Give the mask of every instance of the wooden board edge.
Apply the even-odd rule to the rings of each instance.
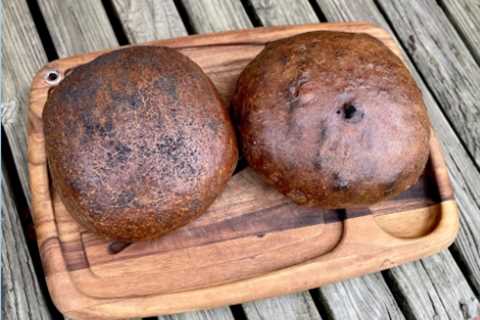
[[[216,307],[226,304],[245,302],[250,300],[270,297],[282,293],[288,293],[320,286],[330,282],[311,283],[307,286],[294,286],[283,292],[272,292],[265,289],[259,293],[255,288],[256,293],[251,296],[238,294],[218,294],[217,288],[232,287],[231,291],[235,291],[238,283],[235,283],[188,292],[186,294],[199,295],[205,290],[215,289],[214,297],[222,296],[224,300],[218,301],[214,304],[206,302],[194,304],[187,304],[188,298],[173,298],[171,302],[162,307],[161,302],[166,296],[139,297],[130,299],[106,300],[92,299],[77,291],[74,284],[63,278],[57,278],[56,275],[64,274],[70,277],[66,271],[60,245],[58,242],[58,248],[55,244],[50,250],[56,257],[51,261],[43,261],[50,265],[58,264],[52,268],[57,269],[54,277],[47,278],[48,286],[52,297],[59,310],[72,317],[84,317],[88,318],[92,316],[107,318],[107,314],[120,318],[127,316],[146,316],[156,314],[189,311],[206,308]],[[447,247],[453,242],[458,231],[458,213],[454,199],[442,202],[442,208],[450,212],[455,211],[454,215],[457,219],[456,225],[449,229],[448,235],[441,244],[434,247],[427,255],[433,254]],[[42,68],[36,75],[32,83],[31,100],[30,106],[38,102],[35,89],[40,89],[34,85],[45,80],[45,71],[54,66],[60,61],[71,59],[67,58],[51,62]],[[60,303],[60,294],[63,298],[65,294],[62,290],[57,291],[58,287],[64,288],[71,285],[72,295],[80,299],[75,308]],[[48,241],[55,240],[55,232],[50,228],[46,228],[50,230],[44,236],[39,238],[39,246],[43,245]],[[221,36],[238,33],[238,30],[219,33],[197,35],[199,44],[206,38],[216,35]],[[35,138],[30,141],[31,114],[35,117],[41,116],[33,110],[29,110],[29,163],[30,161],[30,143],[36,143]],[[361,268],[358,272],[333,280],[338,281],[367,272],[378,271],[378,269],[367,271]],[[33,215],[37,216],[38,211],[46,208],[33,202]],[[359,23],[367,27],[378,29],[378,33],[384,33],[389,36],[384,30],[369,23]],[[419,258],[418,254],[411,259],[384,266],[384,269]],[[166,45],[178,39],[148,42],[147,44],[154,44],[161,43]],[[292,25],[288,27],[266,27],[261,29],[274,29],[280,31],[287,29],[292,29]],[[43,87],[44,93],[40,98],[40,103],[45,103],[47,90]],[[298,26],[294,29],[298,30],[302,27],[318,26],[318,24]],[[109,50],[105,50],[90,54],[98,55]],[[256,278],[240,281],[245,282],[256,281]],[[348,23],[348,25],[358,27],[358,23]],[[174,303],[177,299],[184,303],[179,305]],[[452,190],[448,179],[448,191]],[[440,152],[440,161],[444,160]],[[243,284],[248,290],[249,284]],[[150,305],[154,305],[153,309]]]
[[[417,239],[417,243],[434,235],[434,239],[430,239],[427,246],[423,246],[420,255],[417,251],[401,258],[384,256],[373,265],[360,264],[360,268],[354,268],[342,270],[342,276],[326,280],[320,277],[315,278],[311,275],[325,273],[325,267],[321,262],[327,258],[314,260],[257,277],[218,286],[171,294],[115,299],[96,299],[86,296],[77,290],[67,271],[58,272],[47,277],[49,289],[56,306],[67,316],[83,318],[96,317],[111,319],[138,316],[145,316],[183,312],[219,307],[224,305],[241,303],[319,287],[323,285],[372,272],[387,269],[425,256],[429,256],[447,248],[454,241],[459,229],[458,209],[454,200],[442,201],[442,218],[437,228],[428,235]],[[55,255],[58,256],[62,254],[58,240],[56,238]],[[288,280],[290,285],[284,290],[277,290],[281,283]],[[65,304],[64,299],[65,293],[70,296],[70,304]],[[396,240],[408,243],[412,240]],[[362,217],[350,220],[362,219]]]

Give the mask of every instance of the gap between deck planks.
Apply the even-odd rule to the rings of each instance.
[[[14,199],[10,182],[7,177],[8,173],[5,168],[4,163],[2,158],[1,178],[2,198],[2,223],[1,256],[2,266],[1,271],[2,281],[1,298],[2,304],[1,319],[10,320],[42,320],[51,319],[48,309],[38,283],[32,261],[27,246]]]

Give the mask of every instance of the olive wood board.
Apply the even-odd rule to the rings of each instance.
[[[430,143],[430,159],[424,173],[416,185],[397,197],[363,210],[325,210],[298,206],[266,184],[248,167],[234,175],[223,192],[204,215],[187,225],[159,239],[128,244],[102,240],[78,225],[70,216],[49,181],[42,124],[42,112],[50,89],[58,84],[72,68],[90,61],[108,50],[56,60],[46,65],[35,77],[32,84],[29,113],[28,156],[34,221],[44,270],[50,293],[57,307],[68,317],[78,319],[114,319],[175,313],[239,303],[307,289],[384,269],[438,252],[451,244],[458,231],[458,212],[440,147],[433,133]],[[227,105],[239,74],[249,61],[259,53],[267,42],[305,32],[320,30],[367,33],[378,38],[399,56],[399,50],[387,32],[368,23],[326,23],[306,25],[262,28],[192,36],[147,43],[174,47],[200,65],[213,81]]]

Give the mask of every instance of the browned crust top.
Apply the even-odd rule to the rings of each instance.
[[[420,91],[402,61],[377,39],[366,34],[319,31],[308,33],[272,42],[248,65],[239,78],[233,105],[242,140],[244,154],[250,165],[268,181],[298,203],[331,208],[344,208],[365,206],[401,192],[414,183],[422,172],[428,158],[430,125]]]
[[[123,240],[133,240],[153,238],[180,226],[204,212],[222,190],[233,171],[238,156],[234,132],[227,112],[213,85],[197,64],[175,50],[164,47],[137,46],[119,50],[103,55],[89,63],[75,68],[49,95],[43,115],[48,161],[54,185],[70,213],[87,228],[106,237]]]

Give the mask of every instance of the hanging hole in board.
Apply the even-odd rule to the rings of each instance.
[[[56,70],[51,70],[47,72],[45,78],[46,82],[50,85],[54,85],[59,83],[61,79],[61,77],[60,73]]]

